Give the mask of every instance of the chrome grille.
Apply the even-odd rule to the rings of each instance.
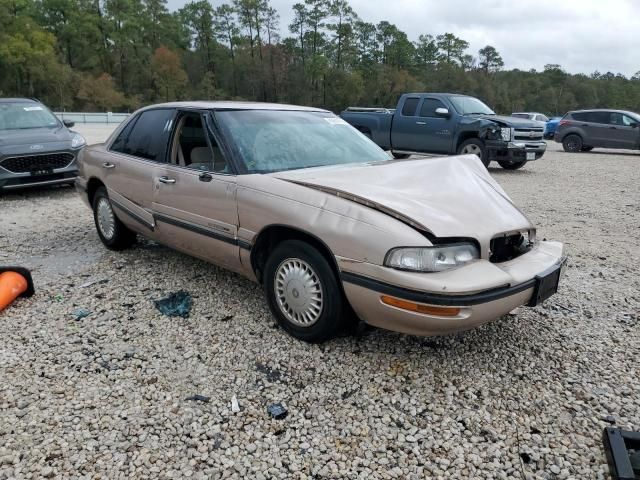
[[[543,139],[544,128],[540,127],[534,127],[530,128],[514,128],[514,140],[526,141],[541,140]]]
[[[53,153],[48,154],[14,157],[4,159],[0,164],[4,168],[14,173],[27,173],[49,169],[57,169],[64,168],[70,164],[74,159],[74,155],[70,153]]]

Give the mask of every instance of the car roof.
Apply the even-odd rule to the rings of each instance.
[[[157,108],[176,108],[195,109],[218,110],[245,110],[302,111],[331,113],[328,110],[312,107],[272,103],[260,102],[228,101],[183,101],[181,102],[173,102],[150,105],[141,109],[140,111]]]
[[[19,103],[17,102],[25,103],[23,102],[32,103],[40,103],[40,102],[34,99],[28,98],[0,98],[0,103]]]
[[[617,113],[632,114],[637,115],[635,112],[622,110],[614,109],[583,109],[581,110],[574,110],[569,112],[570,114],[577,113],[599,112],[612,112]]]

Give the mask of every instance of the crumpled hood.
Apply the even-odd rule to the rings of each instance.
[[[328,192],[386,212],[440,237],[466,237],[475,238],[484,243],[499,233],[527,230],[533,227],[524,215],[512,202],[475,155],[443,157],[297,170],[274,173],[275,177]]]
[[[484,119],[488,120],[493,121],[498,124],[505,127],[522,128],[528,128],[539,127],[543,123],[523,118],[509,116],[495,115],[478,115],[478,117]]]

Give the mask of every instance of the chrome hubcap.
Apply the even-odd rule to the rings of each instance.
[[[281,311],[289,321],[298,326],[308,327],[316,323],[322,313],[323,305],[323,289],[319,278],[310,265],[302,260],[294,258],[290,258],[283,261],[277,269],[275,274],[274,291],[278,305]]]
[[[471,145],[466,145],[463,149],[461,153],[464,154],[474,154],[478,156],[480,158],[482,158],[482,153],[481,149],[478,145],[470,144]]]
[[[96,209],[96,215],[100,231],[105,238],[111,240],[115,232],[115,217],[109,200],[103,197],[98,200],[98,203]]]

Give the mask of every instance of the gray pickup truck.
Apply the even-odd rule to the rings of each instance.
[[[476,154],[487,167],[491,161],[496,161],[505,169],[514,170],[523,167],[527,162],[541,158],[546,150],[546,143],[543,139],[544,128],[534,121],[513,117],[499,116],[480,100],[470,96],[442,93],[409,93],[401,96],[396,109],[386,109],[351,107],[341,113],[341,117],[386,150],[390,150],[396,158],[405,158],[414,153],[447,154]]]

